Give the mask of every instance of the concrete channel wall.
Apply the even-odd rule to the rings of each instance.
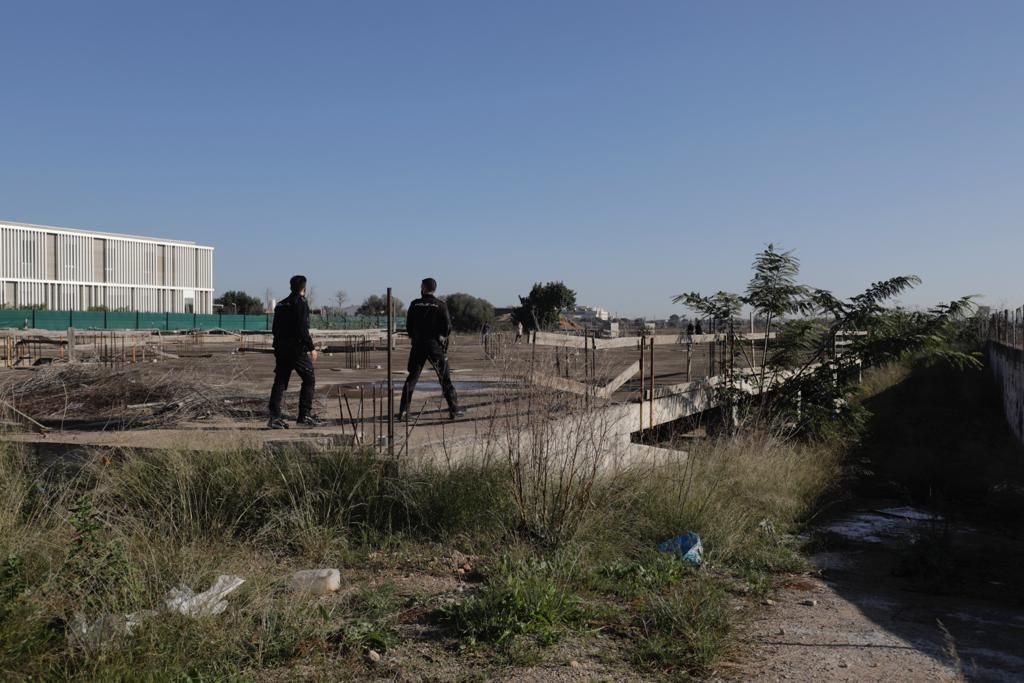
[[[988,352],[989,364],[994,375],[1001,388],[1004,409],[1007,420],[1018,440],[1024,443],[1024,351],[995,342],[990,342]]]

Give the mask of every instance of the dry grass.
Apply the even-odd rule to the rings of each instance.
[[[0,444],[0,560],[8,559],[0,573],[0,678],[102,679],[249,678],[296,667],[322,678],[359,678],[367,673],[361,656],[367,648],[403,647],[403,637],[463,666],[485,647],[501,665],[524,644],[542,650],[571,632],[582,639],[599,630],[617,634],[630,653],[620,665],[662,675],[705,675],[728,650],[732,592],[766,587],[771,573],[800,566],[789,535],[837,474],[839,450],[758,433],[688,444],[689,455],[659,464],[628,467],[619,462],[594,396],[571,396],[519,385],[507,399],[519,408],[494,421],[490,444],[474,459],[397,470],[392,463],[361,451],[285,455],[241,449],[199,454],[174,451],[95,461],[71,478],[40,470],[14,448]],[[375,598],[322,601],[295,598],[281,581],[291,569],[338,565],[352,578],[384,550],[400,548],[394,569],[429,576],[437,556],[456,546],[477,554],[483,588],[447,597],[430,634],[412,636],[395,628],[409,606]],[[88,620],[158,607],[167,590],[180,584],[203,590],[220,572],[247,577],[225,614],[207,620],[161,617],[98,648],[82,647],[68,629],[80,613]],[[653,550],[657,543],[685,531],[699,532],[708,562],[698,571]],[[419,549],[428,547],[431,558],[418,564]]]

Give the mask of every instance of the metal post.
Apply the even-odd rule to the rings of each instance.
[[[639,348],[640,350],[640,404],[640,431],[642,432],[644,428],[644,417],[643,412],[645,397],[645,370],[644,363],[646,340],[646,336],[641,336]]]
[[[750,314],[750,324],[751,346],[750,368],[752,369],[755,367],[756,355],[756,344],[754,338],[755,331],[754,314],[753,310]]]
[[[686,379],[688,382],[691,381],[691,374],[692,350],[693,344],[692,340],[687,343],[686,358]]]
[[[655,338],[653,335],[650,339],[650,356],[649,369],[650,375],[649,390],[650,394],[649,411],[649,418],[648,423],[650,428],[654,428],[654,417],[653,413],[654,409],[654,395],[655,385],[654,362],[654,356]]]
[[[591,373],[592,377],[596,378],[596,338],[597,334],[596,330],[592,332],[591,343],[591,360],[592,364]]]
[[[707,343],[708,358],[707,367],[707,376],[709,377],[714,376],[716,371],[715,367],[716,359],[717,341],[713,340]]]
[[[584,381],[585,383],[589,381],[589,372],[590,364],[589,359],[588,336],[588,332],[585,327],[583,336],[584,362]]]
[[[388,325],[387,336],[387,379],[388,395],[387,399],[388,419],[388,451],[390,456],[394,457],[394,407],[393,403],[394,395],[392,370],[393,308],[392,287],[387,287],[387,321]]]
[[[531,351],[530,360],[530,382],[533,382],[534,371],[534,367],[536,348],[536,331],[534,331],[532,335]]]

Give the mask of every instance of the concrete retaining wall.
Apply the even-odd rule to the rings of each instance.
[[[1004,408],[1008,423],[1019,441],[1024,442],[1024,351],[992,342],[989,346],[988,352],[989,364],[1001,388]]]

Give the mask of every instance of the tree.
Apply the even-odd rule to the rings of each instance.
[[[369,295],[356,310],[356,315],[365,316],[387,316],[387,297],[385,293],[384,295]],[[404,304],[399,298],[392,296],[392,300],[396,317],[406,315],[406,310]]]
[[[344,290],[338,289],[334,296],[334,300],[339,310],[343,308],[349,299],[347,292]]]
[[[452,321],[453,329],[460,331],[474,331],[479,329],[483,324],[492,322],[494,318],[494,306],[487,300],[463,293],[452,293],[445,298]]]
[[[265,312],[263,303],[259,298],[250,295],[243,291],[232,290],[225,292],[221,297],[214,299],[214,304],[222,306],[225,313],[232,313],[253,315],[257,314],[261,314]]]
[[[570,289],[561,281],[543,284],[539,283],[534,284],[528,296],[524,297],[520,296],[520,306],[513,311],[513,319],[518,322],[522,322],[525,328],[530,330],[547,329],[557,326],[560,312],[576,305],[576,293]]]
[[[726,380],[719,394],[724,406],[752,405],[755,419],[762,424],[792,424],[812,434],[853,415],[846,400],[861,364],[876,365],[916,355],[918,362],[946,362],[962,367],[978,367],[976,355],[959,350],[954,344],[974,306],[970,296],[920,312],[909,312],[884,304],[921,281],[914,275],[898,276],[871,284],[864,292],[843,301],[828,291],[796,283],[800,263],[791,252],[778,252],[770,245],[754,258],[754,274],[743,296],[722,291],[708,297],[692,291],[673,298],[701,316],[724,321],[722,372]],[[738,331],[736,317],[745,304],[765,319],[766,333],[763,339],[761,365],[755,374],[736,370],[735,358],[748,354],[749,344],[735,342],[746,337]],[[845,349],[840,353],[836,338],[844,332],[858,332],[845,338]],[[752,387],[756,401],[743,389],[744,385]],[[753,358],[748,357],[740,366],[754,366]]]

